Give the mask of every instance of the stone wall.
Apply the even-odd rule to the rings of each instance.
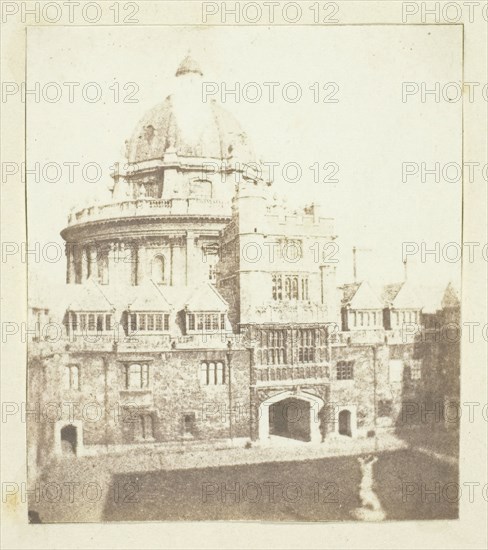
[[[61,453],[60,430],[70,423],[78,428],[78,453],[83,454],[92,445],[111,445],[151,443],[190,440],[208,440],[226,438],[230,436],[229,415],[229,397],[234,414],[231,427],[233,437],[249,437],[249,415],[241,413],[249,409],[249,351],[242,349],[231,351],[231,395],[229,396],[228,374],[229,370],[225,349],[200,349],[196,350],[174,350],[163,352],[84,352],[58,353],[43,357],[31,357],[28,368],[30,389],[28,407],[33,413],[27,417],[30,441],[36,448],[31,457],[38,461],[46,460],[54,453]],[[147,387],[139,389],[127,389],[125,365],[148,364],[149,380]],[[225,384],[207,385],[202,381],[201,362],[220,363],[225,367]],[[79,388],[68,389],[66,377],[70,365],[79,368]],[[151,435],[141,440],[140,415],[152,417]]]

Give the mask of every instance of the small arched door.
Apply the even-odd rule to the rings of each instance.
[[[338,428],[339,434],[344,435],[351,437],[352,436],[351,429],[351,412],[347,410],[343,410],[339,412],[338,421]]]
[[[77,447],[77,428],[72,425],[66,425],[61,430],[61,441],[62,453],[66,455],[76,455]]]

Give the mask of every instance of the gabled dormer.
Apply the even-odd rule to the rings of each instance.
[[[64,324],[69,335],[77,335],[109,333],[114,330],[115,322],[114,315],[115,311],[115,307],[109,300],[100,287],[93,279],[88,279],[85,284],[73,286],[72,293],[73,297],[66,310],[64,320]]]
[[[170,332],[170,322],[171,306],[157,284],[150,279],[138,287],[134,287],[134,294],[124,313],[124,324],[127,334],[162,334]]]
[[[382,300],[384,305],[383,314],[383,319],[385,330],[392,330],[401,328],[406,323],[420,323],[420,315],[423,305],[422,301],[418,294],[408,282],[404,282],[384,286],[382,293]]]
[[[382,302],[371,286],[367,281],[343,285],[340,289],[342,292],[341,307],[342,331],[361,330],[370,330],[382,328],[383,324],[382,314],[383,306]]]
[[[212,284],[204,284],[195,289],[186,302],[184,309],[185,328],[188,335],[195,334],[209,334],[223,332],[230,330],[230,326],[227,318],[228,310],[228,304]]]

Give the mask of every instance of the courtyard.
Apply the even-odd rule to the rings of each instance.
[[[360,491],[361,473],[357,455],[349,455],[301,460],[264,462],[213,467],[197,467],[174,469],[139,470],[133,461],[126,471],[117,473],[97,457],[89,457],[53,462],[39,477],[36,487],[37,491],[30,494],[29,509],[37,512],[41,522],[118,521],[236,520],[265,521],[351,521],[355,519],[355,510],[361,507]],[[458,504],[451,491],[444,491],[445,487],[458,482],[458,470],[455,464],[409,449],[378,452],[373,471],[375,491],[387,520],[452,519],[458,516]]]

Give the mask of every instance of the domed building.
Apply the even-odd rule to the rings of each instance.
[[[68,225],[60,234],[66,242],[68,284],[89,286],[83,290],[76,289],[76,294],[92,295],[91,285],[99,285],[111,306],[91,314],[87,311],[82,298],[69,305],[65,321],[69,331],[75,333],[89,326],[112,332],[114,322],[123,325],[126,333],[143,327],[144,332],[179,335],[196,329],[201,321],[213,330],[227,329],[227,306],[214,287],[219,245],[219,233],[231,220],[231,202],[238,181],[247,177],[246,164],[253,161],[254,156],[246,135],[234,117],[213,101],[204,103],[201,98],[203,73],[196,62],[188,55],[176,71],[175,92],[142,116],[126,146],[127,157],[123,163],[117,163],[111,188],[112,199],[108,204],[91,206],[70,215]],[[147,328],[146,316],[136,309],[142,294],[160,293],[163,287],[170,311],[154,311],[155,319]],[[191,297],[199,296],[200,310],[193,310]]]
[[[68,299],[64,305],[64,334],[54,342],[41,342],[29,354],[29,399],[38,403],[73,402],[79,414],[48,423],[29,423],[28,431],[37,433],[34,463],[46,463],[55,454],[94,454],[170,443],[181,448],[193,443],[240,439],[258,440],[263,444],[283,437],[326,444],[330,436],[359,437],[394,428],[403,397],[415,394],[419,386],[419,362],[413,337],[406,343],[399,327],[383,324],[391,316],[418,320],[422,305],[407,288],[385,302],[367,285],[353,284],[338,289],[330,246],[336,239],[333,219],[324,217],[319,204],[293,210],[270,198],[268,183],[252,175],[246,166],[257,161],[247,136],[233,116],[215,102],[202,99],[203,71],[191,57],[186,57],[176,71],[174,92],[142,117],[126,145],[126,160],[117,164],[111,187],[111,201],[72,213],[61,234],[66,243]],[[89,403],[101,409],[100,421],[91,423],[82,412]],[[292,422],[283,415],[288,406],[300,407],[300,421]],[[404,367],[418,373],[405,384]]]
[[[113,174],[112,201],[104,205],[95,205],[73,213],[61,235],[68,244],[67,283],[81,284],[89,278],[102,284],[118,284],[139,285],[148,278],[169,286],[190,285],[213,280],[219,231],[230,221],[232,196],[245,165],[254,158],[247,136],[233,117],[214,102],[201,102],[202,72],[196,62],[187,56],[176,71],[176,91],[144,115],[137,125],[131,138],[126,144],[127,157],[125,163],[117,163],[117,171]]]

